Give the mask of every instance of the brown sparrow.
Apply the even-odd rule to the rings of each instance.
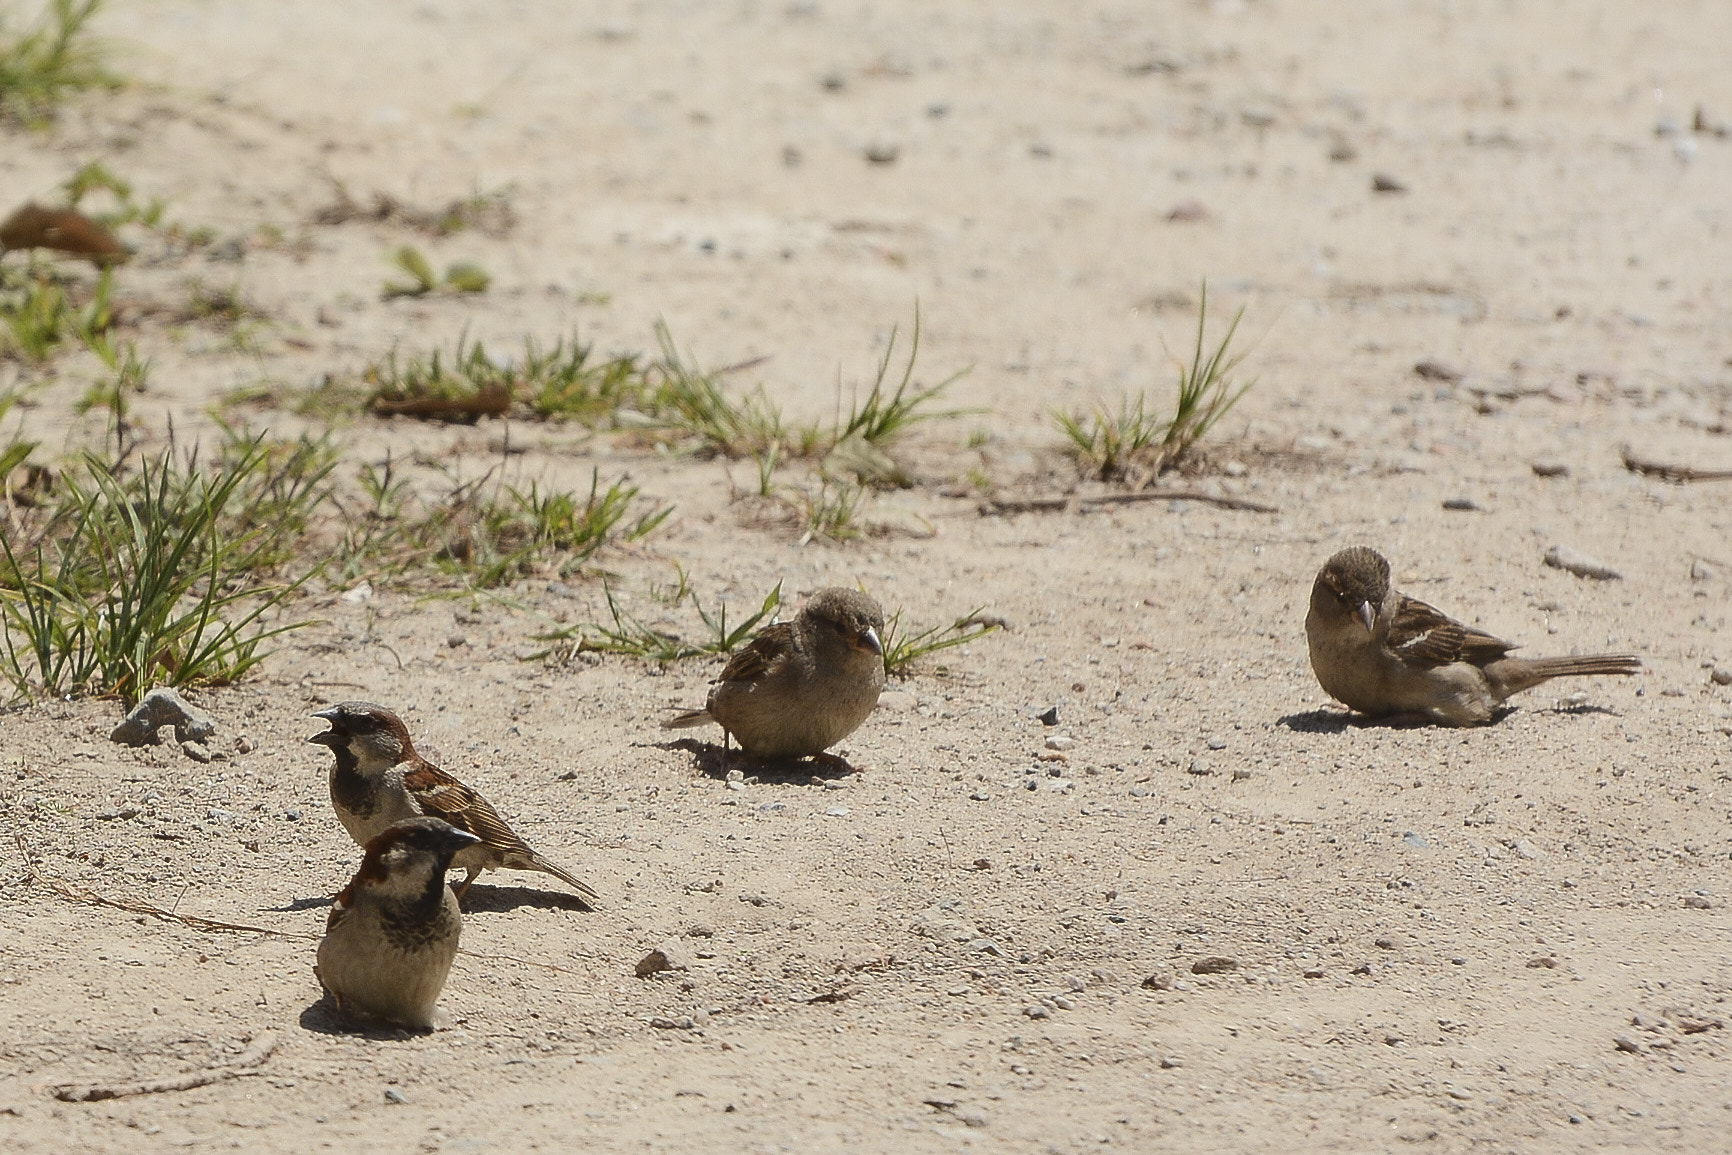
[[[331,729],[308,738],[309,742],[330,746],[336,759],[329,779],[333,807],[346,830],[361,845],[395,822],[421,816],[439,818],[478,837],[479,842],[458,852],[452,865],[469,873],[456,892],[460,898],[482,869],[506,868],[539,871],[554,875],[572,887],[589,907],[600,905],[597,893],[573,875],[542,857],[517,836],[486,800],[469,787],[418,755],[404,723],[390,710],[372,703],[349,700],[313,714],[329,723]]]
[[[752,757],[799,758],[819,755],[854,731],[873,710],[886,680],[882,639],[885,618],[877,601],[858,590],[829,586],[816,592],[792,621],[770,625],[730,658],[710,692],[705,709],[685,712],[662,723],[667,728],[695,727],[714,721]]]
[[[316,976],[347,1017],[426,1030],[436,1026],[434,1009],[458,949],[462,919],[457,899],[444,880],[454,855],[479,843],[478,837],[435,818],[412,818],[394,824],[366,843],[363,863],[349,884],[336,896],[317,954]]]
[[[100,222],[71,209],[46,209],[29,201],[0,223],[0,255],[11,250],[46,248],[86,257],[98,265],[119,263],[128,257],[130,251]]]
[[[1314,579],[1306,625],[1312,667],[1324,691],[1353,709],[1369,715],[1413,713],[1450,726],[1474,725],[1489,722],[1496,707],[1513,694],[1559,676],[1634,675],[1642,668],[1636,656],[1611,654],[1533,659],[1506,656],[1517,646],[1453,620],[1431,606],[1391,589],[1389,564],[1377,551],[1364,547],[1350,547],[1333,555]]]

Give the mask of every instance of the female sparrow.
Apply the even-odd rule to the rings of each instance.
[[[1364,547],[1350,547],[1332,556],[1314,579],[1306,625],[1312,667],[1324,691],[1353,709],[1369,715],[1412,713],[1449,726],[1477,725],[1490,721],[1497,706],[1513,694],[1559,676],[1635,675],[1642,667],[1636,656],[1611,654],[1531,659],[1506,656],[1517,646],[1454,620],[1432,607],[1390,588],[1390,565],[1377,551]]]
[[[462,918],[456,898],[444,881],[454,855],[480,842],[476,836],[437,819],[422,817],[399,821],[368,841],[360,870],[335,900],[317,954],[316,976],[346,1016],[363,1021],[377,1021],[423,1030],[435,1027],[435,1007],[458,949]]]
[[[458,852],[452,865],[469,873],[456,892],[459,899],[483,869],[505,868],[540,871],[556,876],[573,888],[588,907],[600,905],[597,893],[573,875],[542,857],[517,836],[483,796],[421,757],[414,748],[405,724],[390,710],[369,702],[347,701],[314,713],[332,728],[307,740],[330,747],[336,759],[330,778],[331,801],[341,823],[360,845],[394,823],[410,817],[436,817],[476,836],[479,842]]]
[[[730,658],[710,692],[705,709],[685,712],[662,723],[667,728],[695,727],[714,721],[750,755],[769,758],[799,758],[819,755],[854,731],[873,710],[886,680],[882,639],[884,615],[875,599],[857,590],[829,586],[816,592],[792,621],[770,625]]]

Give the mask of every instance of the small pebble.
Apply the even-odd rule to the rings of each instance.
[[[1684,898],[1684,906],[1688,909],[1694,909],[1703,910],[1712,909],[1712,902],[1708,897],[1700,895],[1689,895]]]
[[[1045,711],[1037,715],[1037,719],[1044,725],[1050,727],[1058,725],[1059,721],[1058,707],[1056,705],[1049,708]]]
[[[1039,1020],[1049,1018],[1050,1012],[1044,1005],[1036,1004],[1031,1004],[1024,1007],[1023,1011],[1024,1015],[1032,1020]]]
[[[1145,977],[1140,984],[1143,989],[1158,990],[1162,991],[1172,989],[1173,984],[1172,975],[1163,973],[1157,973]]]
[[[1239,963],[1237,959],[1223,956],[1211,956],[1199,960],[1192,965],[1191,972],[1198,975],[1207,975],[1232,972],[1238,969]]]
[[[1405,193],[1409,190],[1406,185],[1396,178],[1388,174],[1378,173],[1372,177],[1372,190],[1377,193],[1384,194],[1400,194]]]
[[[1531,463],[1531,470],[1536,476],[1544,478],[1561,478],[1570,476],[1570,469],[1568,465],[1562,462],[1551,460],[1538,460]]]
[[[184,754],[195,762],[208,763],[212,760],[212,755],[209,749],[201,743],[193,741],[187,741],[180,744]]]
[[[894,143],[881,141],[869,144],[864,151],[865,160],[875,165],[885,165],[893,163],[897,160],[900,154],[900,147]]]
[[[1413,365],[1413,372],[1422,379],[1450,383],[1460,382],[1465,376],[1464,371],[1453,365],[1434,359],[1425,359]]]
[[[1710,677],[1713,684],[1724,686],[1732,685],[1732,666],[1715,666],[1711,672]]]
[[[1714,566],[1702,559],[1698,558],[1692,561],[1690,573],[1692,580],[1700,582],[1706,582],[1714,580],[1718,575],[1717,571]]]
[[[970,794],[971,800],[979,801],[983,802],[991,800],[991,796],[985,789],[979,789]]]
[[[1207,776],[1214,772],[1205,761],[1201,759],[1193,759],[1188,768],[1188,773],[1198,776]]]
[[[1571,547],[1559,544],[1551,546],[1543,556],[1544,564],[1579,576],[1596,580],[1620,580],[1624,576],[1618,570]]]
[[[1169,1070],[1181,1068],[1183,1064],[1182,1060],[1176,1057],[1168,1056],[1162,1058],[1159,1062],[1160,1068]]]
[[[1065,751],[1071,749],[1074,745],[1074,740],[1068,736],[1060,735],[1052,735],[1045,739],[1044,745],[1047,750],[1058,751]]]
[[[1483,508],[1470,498],[1464,497],[1454,497],[1443,500],[1442,508],[1447,511],[1479,511]]]
[[[401,1091],[394,1087],[387,1087],[384,1091],[384,1098],[388,1103],[400,1105],[410,1102],[407,1098]]]
[[[1055,996],[1052,1001],[1058,1009],[1068,1011],[1074,1009],[1075,1005],[1074,1000],[1066,996]]]
[[[1211,750],[1224,750],[1227,746],[1227,742],[1225,738],[1218,736],[1210,736],[1206,741],[1207,747]]]

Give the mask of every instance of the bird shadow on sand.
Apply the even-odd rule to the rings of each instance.
[[[1292,731],[1304,733],[1338,734],[1351,730],[1413,730],[1429,728],[1445,728],[1432,719],[1418,714],[1396,714],[1371,717],[1355,713],[1346,713],[1335,709],[1324,708],[1286,715],[1278,719],[1277,724]],[[1505,707],[1494,716],[1494,723],[1513,711]]]
[[[503,886],[474,883],[466,890],[460,902],[464,913],[505,913],[525,908],[570,910],[588,913],[591,909],[581,898],[568,893],[527,887]]]
[[[1296,732],[1338,734],[1350,729],[1380,729],[1403,730],[1426,728],[1451,729],[1423,715],[1403,714],[1372,717],[1325,708],[1317,710],[1286,715],[1278,719],[1278,725]],[[1558,707],[1546,712],[1567,716],[1593,715],[1620,716],[1617,711],[1593,704],[1578,704]],[[1502,706],[1495,711],[1487,726],[1495,726],[1519,710],[1517,706]]]
[[[299,1027],[309,1032],[331,1036],[347,1036],[362,1037],[375,1041],[402,1041],[432,1032],[353,1020],[338,1010],[335,1000],[328,991],[303,1010],[298,1019]]]
[[[283,906],[259,908],[263,911],[278,913],[293,913],[313,909],[330,907],[334,900],[329,894],[311,897],[296,899]]]
[[[811,785],[815,779],[824,781],[848,779],[860,771],[838,755],[828,754],[809,759],[761,758],[692,738],[683,738],[665,743],[651,743],[658,749],[683,751],[691,754],[700,773],[715,780],[725,781],[731,771],[738,770],[762,783],[788,785]]]

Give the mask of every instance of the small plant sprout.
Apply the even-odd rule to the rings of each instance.
[[[1101,407],[1092,415],[1054,413],[1074,455],[1102,480],[1149,480],[1186,464],[1198,444],[1255,383],[1255,378],[1238,384],[1232,377],[1244,356],[1228,352],[1245,310],[1238,310],[1220,340],[1211,348],[1206,343],[1207,285],[1204,281],[1198,312],[1196,341],[1189,365],[1179,364],[1175,404],[1170,418],[1149,413],[1144,394],[1122,399],[1116,415]]]
[[[88,34],[85,27],[101,6],[102,0],[52,0],[36,23],[17,34],[0,23],[0,115],[28,123],[41,123],[73,93],[98,88],[115,88],[121,83],[103,66],[103,52]]]
[[[927,388],[913,387],[913,374],[920,346],[921,322],[918,305],[915,312],[907,359],[893,390],[889,388],[890,368],[896,349],[898,330],[893,326],[872,384],[863,400],[857,398],[847,417],[837,416],[831,444],[838,445],[856,436],[876,447],[897,436],[913,424],[938,417],[953,416],[959,411],[934,412],[923,408],[938,397],[968,370],[962,370]]]
[[[456,262],[448,267],[443,279],[438,278],[426,257],[415,246],[403,245],[390,255],[391,263],[408,276],[408,281],[388,281],[380,294],[385,301],[400,297],[419,297],[443,290],[455,293],[483,293],[490,285],[490,275],[475,262]]]
[[[996,629],[1004,628],[1004,622],[1000,619],[984,615],[984,606],[948,625],[939,625],[915,632],[906,632],[902,625],[903,610],[898,609],[887,622],[884,641],[884,656],[886,672],[892,676],[907,677],[914,662],[932,653],[968,643]]]

